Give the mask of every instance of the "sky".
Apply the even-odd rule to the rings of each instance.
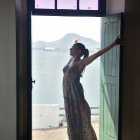
[[[100,42],[100,28],[101,18],[99,17],[71,17],[53,16],[32,16],[32,40],[33,42],[38,41],[44,41],[49,42],[57,40],[64,36],[65,34],[70,33],[75,33],[81,35],[81,36],[93,39],[99,42]]]

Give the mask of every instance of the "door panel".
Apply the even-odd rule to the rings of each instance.
[[[118,134],[119,106],[119,70],[120,54],[120,50],[119,46],[113,48],[101,56],[101,76],[100,99],[100,103],[101,101],[100,108],[100,140],[118,140]],[[120,35],[121,19],[121,15],[119,14],[117,15],[115,15],[107,17],[102,18],[102,39],[101,48],[103,48],[107,46],[115,40],[118,35]]]

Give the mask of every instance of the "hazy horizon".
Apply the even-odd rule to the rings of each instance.
[[[32,42],[39,41],[44,41],[49,42],[57,40],[63,37],[65,34],[70,33],[75,33],[81,35],[81,36],[93,39],[96,41],[100,42],[100,28],[101,18],[97,17],[71,17],[53,16],[32,16]]]

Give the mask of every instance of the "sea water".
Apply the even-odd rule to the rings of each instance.
[[[62,88],[63,72],[63,68],[67,63],[70,58],[69,52],[46,51],[38,50],[33,50],[32,53],[32,77],[34,81],[35,79],[35,84],[33,84],[32,95],[32,103],[35,104],[59,104],[59,108],[64,108],[63,92]],[[98,58],[89,65],[86,68],[82,78],[80,80],[82,84],[84,89],[84,93],[85,97],[91,108],[94,107],[99,107],[100,87],[100,58]],[[98,110],[92,110],[92,113],[97,113],[100,111]],[[63,114],[65,110],[61,110],[61,114]]]

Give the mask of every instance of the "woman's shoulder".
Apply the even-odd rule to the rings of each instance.
[[[80,65],[85,67],[86,65],[85,66],[87,57],[85,58],[84,58],[80,60],[79,65]]]

